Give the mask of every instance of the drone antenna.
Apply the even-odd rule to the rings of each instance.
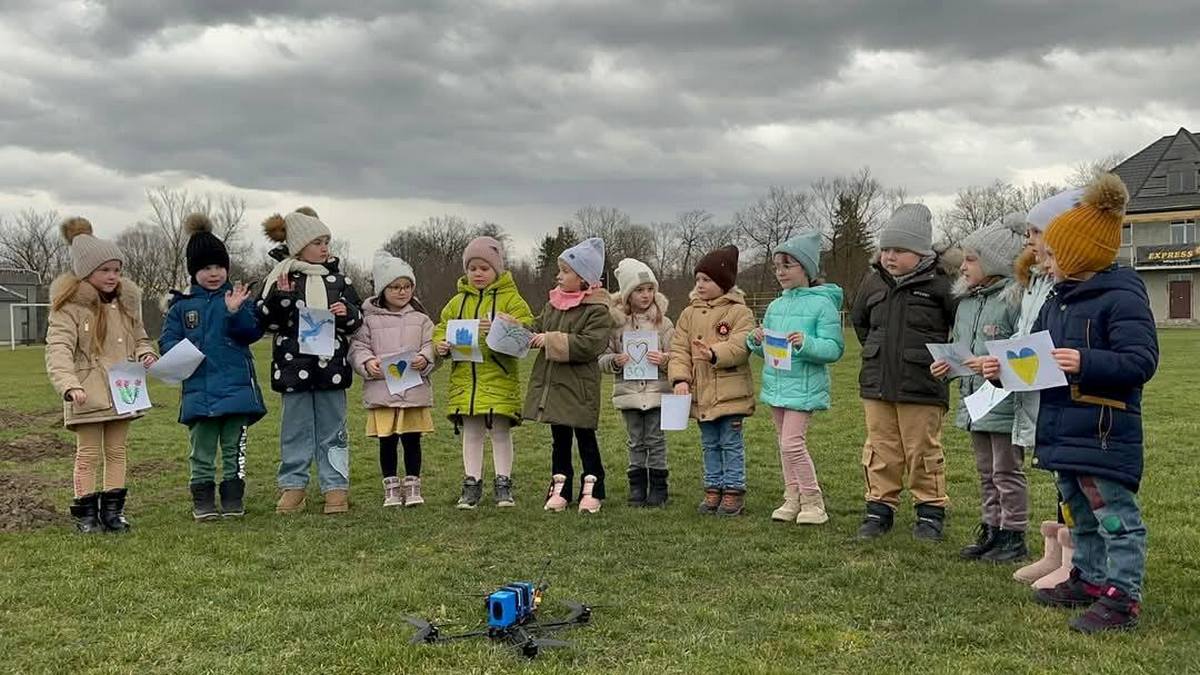
[[[538,581],[535,587],[540,591],[544,591],[548,588],[549,584],[546,580],[546,576],[548,568],[551,562],[551,557],[548,556],[545,560],[542,567]]]

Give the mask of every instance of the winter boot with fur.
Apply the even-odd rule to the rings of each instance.
[[[219,518],[220,514],[216,505],[216,485],[212,482],[190,484],[190,490],[193,500],[193,519],[199,521]]]
[[[927,504],[917,504],[916,509],[917,520],[913,528],[913,535],[914,539],[938,542],[943,542],[946,512],[944,507]]]
[[[304,510],[306,503],[306,490],[302,488],[290,488],[282,490],[277,503],[276,514],[289,514],[301,512]]]
[[[715,515],[722,501],[722,489],[718,487],[707,486],[705,490],[704,498],[700,503],[697,510],[700,515]]]
[[[569,503],[563,495],[566,479],[565,474],[554,474],[547,494],[547,499],[544,505],[544,510],[554,512],[563,512]]]
[[[100,533],[104,530],[98,516],[99,493],[93,493],[85,496],[75,498],[70,507],[70,513],[74,518],[77,531],[82,534]]]
[[[404,478],[402,485],[402,490],[405,507],[415,507],[424,504],[425,502],[421,494],[421,481],[419,476],[415,476],[409,475]]]
[[[242,517],[245,512],[244,503],[245,481],[239,478],[225,479],[219,484],[219,492],[222,517]]]
[[[100,520],[106,532],[122,533],[131,530],[131,523],[124,517],[124,510],[128,491],[124,488],[119,488],[100,493]]]
[[[794,522],[801,511],[800,496],[798,489],[790,488],[785,488],[782,505],[772,512],[771,517],[772,521],[785,522]]]
[[[976,532],[976,538],[975,542],[961,549],[959,553],[960,559],[967,560],[977,560],[996,545],[1000,528],[981,522],[978,526]]]
[[[1031,584],[1059,568],[1062,563],[1062,549],[1058,542],[1058,531],[1066,526],[1055,521],[1046,521],[1041,524],[1041,533],[1044,539],[1044,547],[1043,556],[1038,560],[1017,570],[1013,575],[1014,580],[1027,584]]]
[[[1069,528],[1065,526],[1057,532],[1057,539],[1061,553],[1061,563],[1059,567],[1045,576],[1039,579],[1032,584],[1033,589],[1050,589],[1067,580],[1074,568],[1072,560],[1075,552]]]
[[[739,516],[744,514],[744,490],[729,489],[725,489],[722,494],[720,504],[717,511],[717,515],[722,516]]]
[[[649,488],[647,494],[645,505],[652,508],[662,507],[665,506],[668,500],[668,477],[669,473],[667,469],[648,469],[648,480]]]
[[[324,506],[323,513],[327,515],[344,513],[349,511],[348,489],[334,489],[324,493]]]
[[[1069,624],[1072,629],[1087,634],[1091,634],[1108,631],[1131,630],[1137,626],[1141,606],[1126,593],[1110,585],[1085,613],[1072,619]]]
[[[642,467],[630,467],[627,473],[629,481],[629,490],[628,505],[632,507],[642,507],[646,505],[648,482],[648,473],[646,468]]]
[[[389,476],[382,479],[384,490],[384,507],[396,507],[404,505],[404,499],[399,478],[395,476]]]
[[[829,520],[821,491],[810,494],[800,494],[800,512],[795,519],[795,523],[803,525],[807,524],[812,525],[823,524]]]
[[[875,539],[887,533],[892,529],[894,521],[894,510],[884,502],[868,501],[866,505],[866,512],[856,537],[861,540]]]
[[[583,477],[582,493],[579,502],[578,511],[581,513],[598,513],[601,508],[601,500],[593,496],[594,487],[597,480],[595,476],[589,474]]]
[[[513,494],[513,484],[512,479],[508,476],[499,475],[494,478],[493,485],[493,492],[495,505],[499,508],[509,508],[515,506],[515,500]]]

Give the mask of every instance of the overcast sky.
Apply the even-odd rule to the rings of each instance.
[[[521,251],[583,204],[618,206],[641,222],[672,219],[677,211],[706,207],[723,220],[774,184],[802,187],[817,177],[849,173],[865,164],[888,186],[901,186],[936,209],[947,205],[956,189],[997,179],[1061,181],[1075,163],[1117,151],[1131,153],[1180,127],[1200,128],[1200,41],[1196,1],[1130,3],[1089,0],[806,2],[799,0],[705,2],[507,0],[494,2],[255,0],[135,0],[76,2],[0,0],[0,214],[34,206],[90,216],[101,234],[113,234],[146,215],[144,188],[163,185],[242,193],[255,225],[271,212],[311,203],[360,260],[395,230],[444,213],[498,222],[514,234]]]

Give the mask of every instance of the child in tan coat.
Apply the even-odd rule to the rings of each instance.
[[[744,510],[744,496],[746,488],[743,419],[755,412],[755,398],[746,340],[755,327],[753,312],[745,305],[744,294],[735,287],[739,249],[727,246],[707,253],[695,266],[696,285],[691,295],[691,304],[681,313],[673,336],[668,374],[677,395],[692,395],[691,416],[699,421],[704,457],[705,495],[697,510],[702,514],[740,515]]]
[[[158,360],[141,320],[141,289],[120,276],[125,256],[116,244],[93,236],[90,221],[76,217],[63,222],[60,230],[69,244],[71,270],[58,277],[51,285],[51,303],[45,353],[46,370],[54,387],[64,402],[64,424],[78,436],[73,477],[75,498],[70,509],[80,533],[129,530],[130,525],[123,515],[127,492],[125,485],[126,441],[131,421],[141,417],[141,413],[117,414],[110,391],[108,369],[122,362],[139,361],[146,369]],[[97,472],[103,455],[103,492],[97,492]]]

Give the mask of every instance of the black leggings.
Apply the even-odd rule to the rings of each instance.
[[[403,443],[404,460],[406,475],[419,476],[421,469],[421,432],[411,432],[402,434],[379,437],[379,461],[382,474],[384,478],[397,476],[397,445]]]
[[[562,496],[570,502],[572,500],[574,471],[572,461],[572,435],[577,441],[584,475],[593,475],[597,478],[592,495],[598,499],[605,499],[604,470],[595,430],[551,424],[552,440],[552,473],[566,475],[566,481]],[[582,481],[579,493],[582,497]]]

